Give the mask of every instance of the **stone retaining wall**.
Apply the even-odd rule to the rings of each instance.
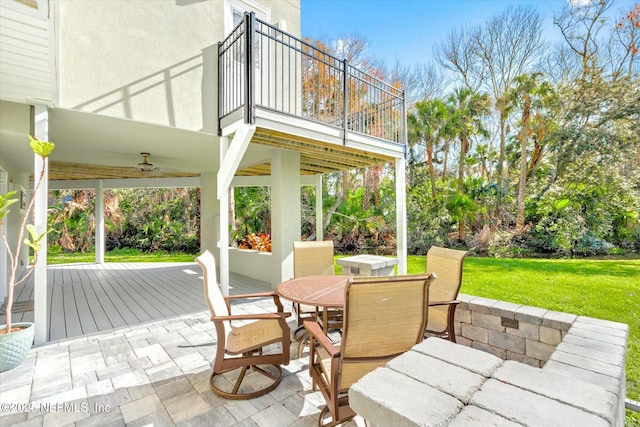
[[[461,302],[456,309],[455,318],[455,332],[457,342],[464,345],[491,353],[504,360],[515,360],[536,367],[542,367],[552,354],[565,336],[577,318],[576,315],[516,304],[460,294],[458,298]]]
[[[512,360],[577,379],[603,388],[615,396],[617,411],[610,425],[624,425],[624,408],[626,393],[625,367],[629,326],[625,324],[516,304],[461,294],[457,297],[461,302],[456,310],[455,321],[456,342],[492,354],[503,360]]]
[[[458,345],[436,338],[430,338],[392,361],[386,366],[366,375],[349,390],[351,407],[375,426],[394,425],[414,426],[527,425],[545,425],[568,426],[580,425],[616,427],[624,427],[626,386],[625,367],[629,327],[624,324],[460,294],[461,303],[456,311],[455,328]]]

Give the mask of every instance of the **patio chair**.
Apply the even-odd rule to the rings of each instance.
[[[217,334],[217,351],[210,380],[211,389],[216,395],[230,399],[249,399],[264,395],[275,388],[280,383],[283,374],[281,365],[288,365],[290,358],[290,330],[285,320],[291,314],[283,311],[283,306],[275,292],[270,292],[225,296],[221,293],[217,280],[215,258],[208,250],[195,259],[203,271],[204,293]],[[273,313],[231,315],[230,299],[264,298],[271,297],[278,311]],[[244,380],[258,374],[268,377],[268,381],[259,381],[243,384]],[[238,376],[219,375],[237,369],[241,369]],[[242,321],[241,325],[232,324],[231,321]]]
[[[460,302],[456,300],[461,284],[463,268],[463,260],[469,252],[432,246],[427,254],[426,267],[426,273],[434,273],[436,277],[430,289],[431,302],[429,306],[428,324],[426,330],[426,335],[433,335],[448,339],[452,342],[456,342],[454,330],[454,319],[456,307]]]
[[[304,325],[311,337],[309,367],[314,389],[318,385],[328,405],[320,412],[318,425],[325,427],[343,423],[357,415],[349,406],[348,393],[349,387],[367,373],[385,364],[393,358],[405,352],[417,343],[423,340],[428,314],[429,286],[433,278],[431,274],[421,275],[366,277],[357,277],[350,279],[345,288],[344,322],[342,339],[339,346],[334,345],[327,337],[318,323],[313,321],[305,321]],[[329,412],[332,419],[324,421]]]
[[[333,241],[297,241],[293,242],[294,268],[294,278],[309,276],[326,274],[331,275],[335,274],[334,261],[334,250]],[[301,358],[304,350],[308,341],[308,335],[303,326],[304,320],[323,320],[319,317],[326,314],[329,329],[340,329],[342,325],[342,310],[335,308],[326,308],[321,311],[316,307],[303,304],[293,303],[292,307],[297,319],[298,328],[295,332],[296,337],[300,343],[298,349],[298,358]]]
[[[331,275],[335,274],[334,265],[334,247],[332,241],[297,241],[293,243],[294,269],[294,278],[307,276],[327,274]],[[317,307],[294,303],[293,310],[296,315],[298,326],[302,326],[304,320],[315,319],[318,313]],[[332,318],[339,315],[335,310],[328,310]]]

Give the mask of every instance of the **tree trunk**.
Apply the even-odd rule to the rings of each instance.
[[[534,142],[534,147],[531,160],[530,161],[527,170],[526,179],[528,180],[531,176],[536,167],[540,161],[542,157],[542,146],[537,139]]]
[[[235,206],[234,187],[230,187],[229,189],[228,196],[228,220],[231,227],[232,232],[237,231],[237,226],[235,218]]]
[[[444,184],[446,182],[447,170],[447,164],[449,149],[449,141],[446,141],[445,144],[444,150],[443,169],[443,173],[442,180]]]
[[[342,198],[345,203],[348,199],[349,185],[349,171],[345,170],[342,174]]]
[[[522,127],[518,139],[520,140],[521,148],[520,171],[518,197],[518,205],[516,221],[516,232],[520,233],[524,227],[524,223],[525,219],[524,215],[525,201],[525,195],[527,171],[527,149],[529,134],[529,127],[531,103],[529,96],[525,96],[522,117]]]
[[[427,144],[427,159],[429,170],[431,186],[432,199],[435,200],[436,198],[435,172],[433,162],[433,148],[431,144]]]
[[[505,133],[506,121],[506,113],[502,107],[499,111],[500,137],[499,157],[497,175],[497,181],[500,188],[502,188],[504,181],[504,165],[506,145],[506,137]]]
[[[364,210],[368,209],[371,191],[370,178],[370,174],[371,172],[369,167],[363,168],[362,179],[363,180],[362,184],[364,193],[362,200],[362,209]]]
[[[377,208],[379,207],[379,193],[380,179],[380,175],[381,171],[379,166],[376,166],[373,168],[372,185],[374,203],[374,207]]]
[[[464,178],[464,164],[466,156],[468,149],[468,139],[465,137],[461,137],[460,140],[461,145],[460,150],[459,166],[458,173],[458,191],[462,192],[464,187],[463,188]]]

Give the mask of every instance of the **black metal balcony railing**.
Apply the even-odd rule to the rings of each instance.
[[[219,120],[243,107],[246,123],[255,123],[255,107],[262,108],[319,122],[342,129],[346,138],[347,132],[354,132],[400,144],[405,144],[405,112],[404,91],[348,64],[347,60],[341,60],[271,25],[256,18],[254,14],[246,14],[244,19],[219,46],[218,70]]]

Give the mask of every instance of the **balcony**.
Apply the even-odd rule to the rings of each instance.
[[[301,151],[301,174],[315,174],[357,168],[390,161],[404,156],[406,148],[406,132],[405,95],[403,90],[351,65],[346,61],[337,58],[292,35],[256,18],[254,14],[246,14],[244,19],[219,46],[218,59],[218,114],[220,135],[232,135],[239,123],[256,125],[256,131],[250,142]],[[238,170],[238,175],[253,175],[268,174],[268,164],[256,165]]]

